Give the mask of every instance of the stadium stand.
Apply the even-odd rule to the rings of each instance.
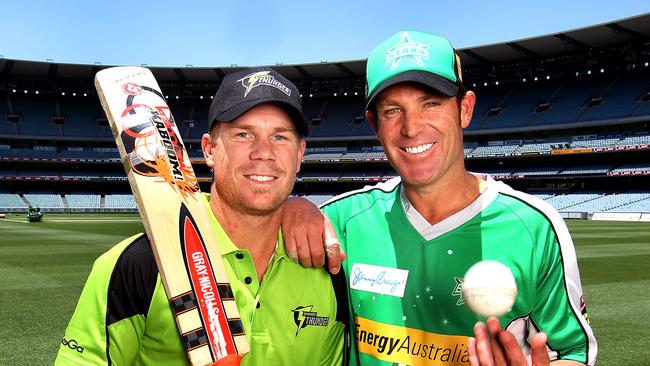
[[[66,149],[62,149],[60,153],[60,157],[65,158],[80,158],[97,159],[101,158],[100,153],[91,149],[84,148],[80,147],[69,147]]]
[[[21,116],[17,125],[20,135],[27,135],[52,136],[62,136],[61,131],[56,124],[52,121],[52,117],[55,113],[55,104],[53,100],[42,97],[37,98],[25,97],[18,95],[13,95],[10,99],[13,105],[13,112]]]
[[[308,195],[303,197],[310,201],[316,205],[320,205],[335,196],[333,195]]]
[[[50,208],[64,208],[63,200],[60,195],[56,194],[40,193],[30,193],[23,196],[30,205],[37,205],[43,209]]]
[[[341,172],[307,172],[298,174],[301,180],[313,180],[318,181],[320,180],[325,181],[337,181],[341,176]]]
[[[614,173],[637,172],[650,172],[650,163],[638,163],[634,164],[623,164],[621,165],[616,168],[612,169],[610,173]]]
[[[539,199],[543,200],[547,200],[556,195],[553,193],[539,193],[529,192],[529,194]]]
[[[650,135],[635,135],[631,136],[626,136],[623,140],[618,143],[618,146],[635,146],[650,145]]]
[[[616,202],[619,205],[612,208],[608,211],[617,212],[650,212],[650,193],[635,193],[630,197],[629,197],[627,203],[625,199],[620,197]]]
[[[574,207],[578,205],[584,204],[589,201],[591,201],[603,196],[603,194],[599,193],[574,193],[572,194],[564,194],[556,195],[546,199],[546,201],[552,205],[560,211],[564,211],[568,209],[571,211],[581,211]]]
[[[0,92],[0,134],[15,135],[17,134],[17,128],[16,123],[9,120],[10,110],[8,106],[9,98],[7,94]]]
[[[647,86],[650,85],[650,77],[644,75],[639,77],[627,75],[612,81],[610,85],[604,90],[601,95],[603,99],[602,103],[587,110],[582,118],[585,120],[601,120],[628,117],[637,109],[637,99],[639,95],[647,90]]]
[[[553,166],[544,168],[538,167],[525,167],[518,170],[514,172],[525,176],[550,175],[557,175],[561,171],[566,168],[562,166]]]
[[[28,206],[20,197],[19,195],[10,193],[0,193],[0,211],[13,211],[16,209],[26,209]]]
[[[613,167],[611,164],[610,165],[588,166],[575,166],[569,167],[559,173],[563,175],[576,174],[605,174],[609,172]]]
[[[18,174],[16,169],[3,168],[1,169],[0,170],[0,177],[10,177],[17,176]]]
[[[478,146],[471,152],[471,156],[481,157],[498,156],[505,156],[512,155],[517,147],[513,145],[489,145],[485,146]]]
[[[100,208],[101,195],[92,194],[66,194],[64,198],[69,208]]]
[[[104,204],[105,208],[126,209],[135,209],[137,208],[134,196],[130,194],[109,194],[104,197],[105,202]]]
[[[360,106],[363,105],[361,99],[357,99],[342,97],[332,97],[327,99],[323,102],[321,111],[318,115],[311,119],[312,123],[312,127],[311,136],[316,137],[338,137],[351,135],[352,129],[352,125],[355,117],[361,114]],[[313,123],[318,120],[318,125]]]
[[[616,212],[632,212],[637,211],[634,209],[640,209],[639,211],[650,212],[650,201],[647,200],[650,198],[650,193],[619,193],[617,194],[613,194],[597,195],[593,197],[588,197],[581,202],[562,208],[563,211],[583,211],[591,213],[596,212],[605,212],[609,211]],[[573,197],[577,195],[570,195],[567,197]]]
[[[102,128],[97,124],[97,118],[101,113],[95,104],[87,101],[90,97],[76,96],[78,97],[58,98],[56,100],[57,114],[63,117],[64,122],[61,127],[64,136],[77,137],[111,137],[111,132],[108,127]]]
[[[630,20],[576,31],[586,47],[563,41],[576,35],[550,35],[526,40],[459,50],[466,85],[477,93],[477,99],[473,119],[466,131],[463,150],[470,170],[488,173],[521,190],[528,190],[565,212],[592,212],[635,209],[648,211],[646,194],[650,185],[650,86],[650,68],[646,50],[650,40],[650,14]],[[0,188],[11,197],[15,205],[22,207],[32,200],[56,208],[108,211],[135,210],[133,197],[127,194],[128,184],[110,131],[95,95],[63,95],[62,90],[79,90],[79,85],[92,85],[92,73],[105,66],[77,65],[74,72],[59,73],[56,64],[0,59],[3,81],[0,87]],[[342,192],[396,176],[377,141],[374,131],[363,119],[363,91],[365,62],[361,61],[299,65],[277,65],[277,70],[296,82],[302,95],[304,113],[312,129],[295,193],[317,201],[331,197],[322,193]],[[199,142],[205,130],[210,99],[224,75],[238,69],[234,67],[196,68],[159,68],[156,72],[178,127],[203,186],[209,181],[209,170],[203,165]],[[620,32],[631,24],[634,32]],[[48,71],[29,74],[31,69]],[[61,197],[57,192],[73,192]],[[41,90],[40,94],[33,93],[36,86]],[[77,192],[102,192],[102,195]]]

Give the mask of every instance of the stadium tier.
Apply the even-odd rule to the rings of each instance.
[[[477,95],[472,121],[465,132],[463,149],[469,171],[488,173],[518,189],[530,192],[564,212],[650,211],[647,197],[650,178],[650,13],[608,25],[599,25],[565,33],[459,50],[465,85]],[[21,211],[31,203],[58,212],[132,212],[136,210],[111,132],[94,90],[92,76],[104,65],[74,65],[0,59],[0,208]],[[336,194],[397,176],[364,116],[365,60],[344,62],[297,65],[278,65],[274,68],[297,85],[302,97],[304,115],[312,130],[294,192],[319,204]],[[200,139],[207,128],[207,116],[211,99],[224,76],[240,69],[236,67],[195,68],[191,67],[165,68],[153,68],[204,191],[211,180],[201,152]]]
[[[643,98],[650,84],[650,75],[615,77],[593,76],[594,80],[577,77],[569,80],[529,82],[497,88],[476,89],[478,99],[473,120],[468,130],[473,132],[546,127],[556,124],[568,125],[587,122],[591,123],[650,116],[650,101]],[[2,103],[11,105],[11,112],[5,112],[0,133],[6,135],[99,138],[111,138],[108,128],[99,124],[100,108],[96,98],[79,96],[65,98],[49,95],[29,95],[6,92],[0,95]],[[305,98],[305,115],[311,126],[313,138],[334,138],[360,136],[372,137],[374,133],[363,120],[363,101],[362,97],[341,96]],[[183,139],[199,139],[208,126],[205,120],[210,102],[206,101],[184,100],[169,102]],[[8,115],[17,115],[17,121],[11,122],[6,119]]]

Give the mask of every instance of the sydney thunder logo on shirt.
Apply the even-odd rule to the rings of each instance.
[[[267,86],[273,87],[281,91],[288,96],[292,95],[291,94],[291,89],[290,89],[279,81],[275,79],[274,75],[269,75],[270,71],[259,71],[247,75],[243,78],[238,80],[246,88],[244,94],[244,98],[248,95],[252,89],[262,85]]]
[[[329,322],[329,317],[317,316],[317,312],[312,312],[313,305],[309,305],[307,306],[299,306],[292,310],[294,317],[294,321],[297,325],[296,336],[297,336],[300,330],[308,326],[327,326]]]

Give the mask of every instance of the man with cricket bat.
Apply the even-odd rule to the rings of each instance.
[[[291,191],[303,157],[308,129],[302,113],[299,91],[291,82],[271,69],[260,68],[240,71],[226,76],[216,94],[209,113],[209,132],[202,136],[201,144],[206,162],[213,172],[213,182],[204,202],[230,282],[250,350],[242,360],[242,365],[339,365],[344,363],[347,304],[345,284],[341,285],[343,297],[337,301],[334,281],[324,269],[305,268],[290,260],[285,250],[280,224],[284,205]],[[182,365],[189,363],[161,279],[150,243],[146,235],[138,234],[121,242],[97,259],[82,292],[78,305],[65,332],[55,365]],[[138,86],[129,85],[128,91],[139,92]]]

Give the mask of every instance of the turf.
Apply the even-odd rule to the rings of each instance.
[[[585,298],[590,319],[599,344],[598,365],[636,365],[640,366],[650,365],[650,351],[648,347],[646,328],[650,321],[650,297],[648,293],[650,286],[650,223],[599,222],[595,221],[572,221],[567,222],[576,246]]]
[[[6,219],[0,219],[0,296],[2,304],[0,311],[1,322],[0,337],[3,346],[0,350],[0,365],[52,365],[68,321],[75,307],[79,295],[94,260],[103,252],[131,234],[143,231],[137,215],[111,215],[108,222],[76,221],[70,222],[53,220],[92,219],[106,219],[106,216],[46,215],[43,223],[27,223],[25,216],[8,215]]]
[[[143,230],[136,215],[46,215],[44,223],[27,223],[24,215],[10,215],[0,222],[0,316],[3,320],[0,329],[2,344],[0,351],[0,365],[52,365],[66,325],[74,309],[80,292],[93,262],[99,255],[124,238]],[[650,223],[597,222],[593,221],[568,221],[575,242],[589,314],[599,345],[598,365],[650,365],[650,355],[644,330],[650,322],[650,298],[647,294],[650,287]]]

